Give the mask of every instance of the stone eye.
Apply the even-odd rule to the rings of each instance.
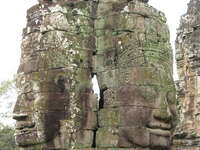
[[[59,90],[59,92],[63,93],[65,90],[65,78],[61,75],[59,75],[56,80],[57,81],[55,81],[57,86]]]
[[[140,93],[142,97],[146,100],[150,101],[154,101],[156,98],[158,94],[156,91],[157,90],[152,87],[151,88],[149,87],[143,87],[141,88],[140,89]]]
[[[167,102],[170,104],[174,104],[176,100],[175,93],[171,91],[167,92]]]

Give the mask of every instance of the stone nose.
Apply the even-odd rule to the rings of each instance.
[[[12,118],[17,121],[25,121],[23,120],[27,119],[28,115],[27,110],[29,110],[25,107],[28,107],[27,103],[25,103],[25,101],[20,94],[17,98],[17,100],[14,107],[12,115]]]
[[[158,108],[157,108],[153,111],[153,115],[154,119],[155,119],[162,122],[169,123],[170,123],[172,119],[172,115],[168,104],[166,98],[163,98],[165,99],[161,99],[159,102],[159,104]]]
[[[154,109],[153,116],[156,120],[158,120],[166,123],[170,123],[172,119],[172,117],[171,113],[167,110],[160,109],[156,109],[155,111]]]
[[[21,121],[26,119],[28,116],[28,114],[24,113],[19,113],[21,114],[17,113],[13,113],[13,114],[12,118],[17,121]]]

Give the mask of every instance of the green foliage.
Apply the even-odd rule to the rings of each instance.
[[[13,127],[7,126],[2,124],[1,122],[3,122],[3,117],[1,116],[7,116],[7,114],[5,114],[9,112],[2,112],[0,110],[0,116],[2,119],[2,121],[0,121],[0,150],[19,150],[19,147],[18,149],[15,143],[14,135],[14,131]],[[0,102],[2,102],[5,98],[5,96],[8,96],[13,93],[11,92],[14,88],[15,90],[15,84],[14,86],[15,80],[5,80],[1,82],[0,83],[0,97],[3,97]],[[2,104],[1,107],[3,106]]]
[[[4,95],[9,91],[14,88],[14,80],[6,80],[1,82],[0,83],[0,97]]]
[[[1,123],[0,126],[0,150],[19,150],[15,144],[14,133],[14,129],[11,127],[2,125]]]

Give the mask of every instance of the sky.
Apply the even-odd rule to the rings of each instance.
[[[0,20],[1,18],[0,27],[0,70],[1,68],[0,77],[0,81],[4,80],[11,79],[13,78],[14,74],[16,74],[20,59],[20,47],[22,36],[22,29],[25,27],[26,23],[26,10],[32,6],[37,3],[37,0],[8,0],[4,0],[1,2],[0,9]],[[150,0],[149,4],[161,11],[164,12],[166,16],[168,21],[167,22],[169,26],[171,35],[171,43],[174,50],[174,43],[176,36],[176,29],[178,28],[179,24],[180,16],[184,14],[186,12],[188,0]],[[9,103],[4,100],[2,103],[3,98],[0,98],[0,110],[8,111],[6,109],[6,107],[8,107],[11,101],[11,103],[16,100],[16,96],[11,99],[8,99]],[[177,79],[177,77],[175,74],[175,79]]]
[[[1,18],[0,25],[0,71],[0,81],[3,80],[11,79],[16,72],[19,64],[20,56],[20,46],[21,40],[22,28],[24,28],[26,23],[26,10],[37,2],[37,0],[3,0],[1,1],[0,10],[0,20]]]
[[[176,31],[179,25],[180,19],[181,16],[186,13],[187,9],[187,4],[188,4],[190,0],[167,0],[169,1],[164,0],[158,1],[160,0],[149,0],[149,4],[152,6],[165,13],[165,15],[167,18],[167,23],[169,27],[170,33],[170,39],[173,50],[173,54],[175,55],[175,47]],[[173,64],[174,74],[174,80],[178,80],[178,78],[176,65],[175,63]],[[175,62],[175,56],[174,58],[174,62]]]
[[[170,29],[171,39],[171,43],[174,48],[174,43],[176,36],[176,29],[178,28],[180,19],[181,16],[186,13],[187,9],[187,4],[188,4],[190,0],[167,0],[169,1],[163,0],[149,0],[149,4],[152,6],[165,13],[165,15],[167,18],[167,23]]]
[[[0,27],[0,66],[1,70],[0,77],[0,81],[2,80],[11,79],[16,72],[19,65],[20,55],[20,50],[21,36],[22,30],[25,26],[26,22],[26,10],[30,7],[37,3],[37,0],[32,0],[6,1],[6,0],[1,2],[0,9],[0,16],[1,20]],[[179,24],[180,16],[186,12],[187,4],[190,0],[167,0],[169,1],[164,0],[160,1],[161,0],[150,0],[149,4],[158,9],[164,12],[168,20],[168,24],[170,28],[172,47],[174,44],[174,42],[176,34],[176,28],[177,28]]]

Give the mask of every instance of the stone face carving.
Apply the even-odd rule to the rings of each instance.
[[[18,70],[17,85],[19,90],[19,94],[14,111],[14,117],[17,121],[16,126],[16,141],[19,146],[25,149],[45,150],[66,149],[84,149],[93,148],[106,149],[113,148],[162,149],[168,150],[171,146],[171,131],[174,126],[173,122],[176,118],[175,101],[175,93],[172,75],[172,53],[169,41],[169,33],[165,18],[163,14],[146,4],[148,1],[107,0],[93,1],[75,0],[77,1],[63,0],[39,0],[39,4],[29,9],[27,15],[27,25],[23,33],[21,63]],[[97,76],[100,88],[100,99],[98,104],[92,89],[91,79],[94,74]]]
[[[182,150],[183,148],[187,150],[191,149],[194,150],[199,149],[200,142],[199,139],[200,135],[199,128],[200,119],[199,116],[199,89],[200,85],[199,70],[199,46],[200,48],[199,42],[200,10],[200,0],[191,0],[188,5],[188,9],[186,14],[181,17],[181,22],[178,30],[176,42],[176,56],[178,72],[179,77],[179,81],[177,84],[177,93],[179,101],[180,119],[175,133],[175,138],[174,142],[178,149]]]
[[[78,142],[88,142],[83,146],[91,146],[93,141],[85,138],[93,138],[93,131],[96,127],[97,120],[95,112],[96,110],[96,101],[93,93],[91,81],[92,45],[90,34],[92,31],[92,25],[89,18],[90,10],[89,8],[91,4],[90,2],[76,2],[72,3],[65,3],[65,6],[52,4],[36,5],[28,10],[27,19],[28,21],[23,33],[21,63],[18,70],[17,85],[19,90],[19,94],[14,111],[14,117],[17,121],[16,126],[16,141],[19,146],[25,146],[34,145],[39,146],[34,149],[62,149],[81,145],[83,144]],[[78,134],[82,135],[78,137],[80,140],[76,142]]]
[[[110,147],[117,148],[121,147],[126,148],[131,148],[136,147],[140,148],[165,149],[170,149],[170,142],[171,130],[173,127],[172,122],[176,116],[175,105],[175,93],[172,75],[172,54],[169,42],[169,34],[165,18],[162,14],[146,4],[134,1],[128,3],[120,2],[113,2],[101,1],[98,6],[97,13],[97,19],[95,22],[96,36],[96,53],[95,70],[101,91],[100,108],[98,115],[99,128],[96,133],[96,147],[101,148],[108,148]]]

